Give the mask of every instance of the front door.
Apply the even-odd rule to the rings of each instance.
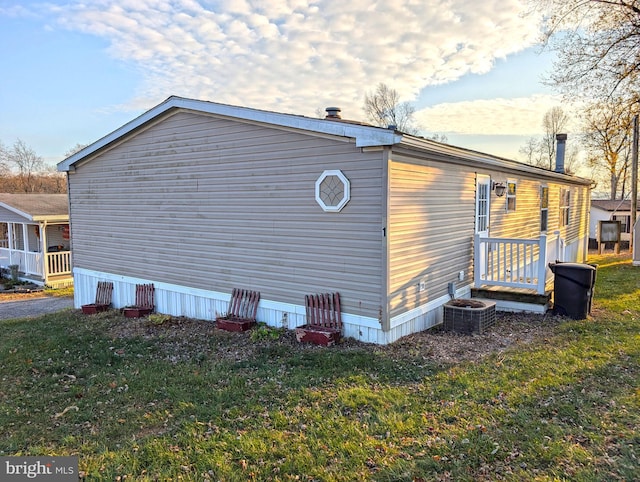
[[[489,237],[490,209],[490,203],[491,181],[489,176],[483,175],[477,175],[476,198],[476,208],[475,231],[480,237]],[[486,279],[487,261],[488,250],[486,245],[482,245],[479,250],[480,256],[475,261],[475,268],[479,269],[480,279]]]

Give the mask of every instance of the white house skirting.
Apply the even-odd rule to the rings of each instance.
[[[211,321],[227,311],[231,293],[225,293],[186,287],[178,285],[96,271],[74,267],[75,287],[74,303],[76,308],[94,302],[96,289],[98,281],[110,281],[114,283],[113,306],[117,308],[133,305],[135,301],[135,284],[153,283],[155,288],[156,312]],[[343,336],[351,337],[364,342],[379,344],[391,343],[404,336],[430,328],[442,321],[442,305],[450,299],[446,296],[391,319],[391,331],[385,332],[381,329],[379,320],[372,318],[342,313]],[[261,299],[258,307],[257,320],[274,327],[292,329],[305,324],[305,306],[301,305]],[[468,295],[468,288],[459,291],[458,296]]]

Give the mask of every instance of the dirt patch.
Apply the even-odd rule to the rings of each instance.
[[[148,318],[132,319],[119,318],[110,328],[110,335],[115,339],[137,337],[151,339],[160,344],[159,357],[175,363],[185,360],[189,360],[215,353],[216,358],[233,362],[248,360],[265,347],[279,344],[289,350],[351,350],[369,347],[398,360],[419,358],[442,363],[452,363],[462,361],[477,361],[493,353],[500,353],[512,347],[543,341],[551,332],[553,327],[563,322],[565,318],[548,315],[504,313],[498,312],[496,324],[482,334],[461,334],[446,332],[436,328],[405,337],[390,345],[384,346],[366,344],[350,338],[342,340],[338,345],[328,348],[299,343],[296,339],[294,330],[281,330],[276,340],[270,337],[263,339],[251,335],[251,332],[235,333],[217,329],[214,322],[178,317],[172,317],[160,324],[154,323]]]

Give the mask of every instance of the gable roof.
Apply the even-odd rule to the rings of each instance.
[[[297,129],[314,133],[350,138],[354,140],[356,146],[361,148],[400,145],[404,148],[414,151],[430,152],[445,156],[450,160],[465,163],[536,175],[545,178],[585,185],[589,185],[592,181],[525,164],[515,161],[406,134],[399,131],[342,119],[321,119],[216,103],[207,101],[171,96],[163,102],[107,135],[57,164],[58,171],[74,171],[76,163],[107,147],[150,122],[169,112],[177,109],[201,113],[218,115],[232,119],[244,120],[279,127]]]
[[[68,221],[69,217],[68,200],[67,194],[20,194],[0,193],[0,206],[21,216],[30,221]]]
[[[312,118],[296,115],[279,113],[268,111],[172,96],[160,104],[73,155],[58,164],[58,171],[71,171],[73,164],[126,135],[150,121],[169,111],[176,109],[182,109],[232,118],[332,135],[351,138],[355,139],[356,147],[366,147],[395,144],[402,139],[402,135],[393,130],[380,128],[352,122],[342,122],[334,120]]]
[[[613,212],[614,211],[620,211],[629,212],[631,209],[631,200],[591,200],[591,206],[607,211]],[[640,210],[640,201],[637,201],[637,210]]]

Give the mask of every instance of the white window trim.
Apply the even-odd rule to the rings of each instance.
[[[517,212],[517,189],[518,185],[517,181],[512,179],[508,179],[506,183],[505,200],[505,208],[506,212]],[[515,187],[515,194],[511,195],[509,193],[509,185],[514,183]],[[509,199],[514,199],[514,209],[509,209]]]
[[[560,188],[559,209],[559,226],[562,228],[569,226],[571,221],[571,198],[572,196],[571,189],[567,187]],[[568,201],[567,205],[563,204],[563,196],[566,192],[567,193]],[[566,213],[566,220],[565,217],[565,211]]]
[[[315,198],[317,202],[325,212],[340,212],[349,201],[350,199],[350,182],[340,170],[325,170],[316,181],[315,186]],[[338,177],[343,184],[344,190],[343,189],[344,194],[342,199],[337,205],[328,205],[322,200],[320,191],[322,182],[328,177],[333,176]]]
[[[540,220],[540,227],[541,232],[546,233],[549,228],[549,193],[550,195],[549,187],[546,183],[540,186],[540,214],[541,212]],[[546,210],[546,228],[542,230],[542,212]],[[547,191],[547,206],[543,208],[543,192],[545,188]]]

